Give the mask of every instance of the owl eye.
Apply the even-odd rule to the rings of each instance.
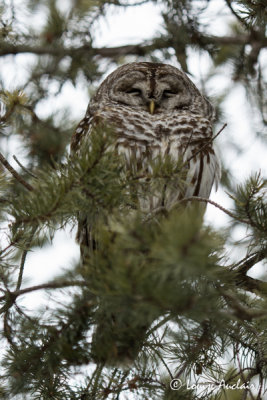
[[[174,90],[167,90],[167,89],[163,91],[162,97],[164,97],[168,98],[173,96],[177,94],[178,93]]]
[[[136,96],[140,96],[142,95],[142,91],[140,89],[136,88],[131,88],[125,91],[127,92],[125,93],[130,94]]]

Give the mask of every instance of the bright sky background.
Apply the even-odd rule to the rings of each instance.
[[[226,163],[231,169],[234,176],[239,182],[250,175],[251,171],[261,169],[266,176],[266,156],[260,142],[256,140],[250,133],[253,129],[251,118],[251,111],[245,100],[245,95],[243,87],[238,87],[229,94],[225,109],[225,121],[229,124],[216,142],[221,154],[226,158]],[[164,29],[161,27],[160,7],[153,4],[146,4],[141,7],[133,7],[127,10],[118,7],[114,7],[107,18],[96,24],[95,38],[96,36],[95,46],[114,46],[141,42],[152,37],[155,32],[160,32]],[[25,271],[27,282],[24,286],[34,285],[48,281],[78,260],[79,256],[79,249],[75,241],[75,233],[59,231],[56,236],[52,246],[45,246],[40,250],[33,251],[28,254]],[[85,112],[88,101],[88,88],[82,84],[76,89],[69,83],[64,85],[62,94],[56,98],[52,95],[50,99],[39,106],[38,111],[40,116],[45,115],[52,109],[60,109],[62,104],[71,106],[74,118],[81,119]],[[6,89],[12,90],[17,86],[26,74],[28,61],[33,57],[29,55],[20,55],[15,58],[11,56],[4,61],[0,61],[0,67],[5,76]],[[213,0],[205,21],[210,23],[210,32],[218,35],[226,32],[226,24],[227,18],[219,23],[214,14],[222,15],[222,0]],[[207,69],[211,65],[207,56],[200,56],[195,53],[190,56],[192,61],[189,65],[193,81],[198,83],[200,75],[204,79]],[[214,77],[208,91],[209,95],[218,94],[218,92],[231,87],[230,74],[226,72],[223,77],[218,75]],[[206,218],[207,222],[219,227],[223,227],[227,225],[228,218],[219,210],[209,205],[207,209]],[[227,208],[231,204],[226,194],[220,189],[212,192],[211,199],[221,204]],[[41,300],[42,296],[39,291],[25,297],[24,305],[35,307]],[[231,147],[226,143],[230,136],[233,143],[240,143],[243,151],[241,156]],[[16,153],[20,160],[24,160],[19,143],[15,142],[12,145],[11,155]],[[262,273],[262,268],[256,267],[252,270],[252,275],[257,276]],[[17,0],[18,5],[23,6],[23,1]],[[16,164],[10,159],[11,163],[17,168]],[[34,23],[39,24],[38,19]]]

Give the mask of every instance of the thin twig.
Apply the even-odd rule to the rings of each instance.
[[[12,329],[8,321],[9,314],[8,310],[7,310],[4,315],[3,322],[4,320],[3,327],[4,328],[3,331],[4,335],[8,342],[15,351],[16,347],[16,346],[13,340],[12,335]]]
[[[245,259],[241,260],[241,262],[234,266],[233,269],[238,273],[242,275],[245,275],[253,266],[267,257],[267,251],[263,251],[265,250],[258,252],[257,253],[247,257]]]
[[[230,375],[228,379],[225,380],[225,384],[230,383],[231,381],[233,382],[235,378],[239,377],[240,373],[239,371],[236,373],[233,372],[235,371],[231,372],[233,374],[231,375]],[[245,368],[243,368],[243,372],[248,371],[255,371],[255,368],[247,367]]]
[[[156,349],[154,349],[154,351],[157,355],[165,367],[170,376],[170,377],[173,381],[173,376],[171,371],[168,366],[163,357],[161,356],[160,351],[159,351]],[[155,341],[156,340],[157,340],[155,333],[153,331],[152,335]]]
[[[107,387],[105,387],[104,391],[105,393],[109,393],[111,388],[111,385],[114,383],[116,375],[118,371],[118,368],[115,368],[112,373],[111,378],[110,376],[109,382]],[[89,387],[89,385],[87,388],[88,391]]]
[[[241,24],[245,26],[246,29],[250,30],[252,28],[247,23],[233,8],[231,2],[231,0],[225,0],[228,7],[231,11],[234,16],[238,19]]]
[[[34,178],[37,179],[37,176],[35,175],[25,167],[21,164],[21,163],[14,154],[13,157],[14,159],[20,167],[27,173]]]
[[[251,292],[265,296],[267,295],[267,282],[259,280],[255,278],[252,278],[248,276],[242,276],[242,281],[241,279],[238,283],[238,287],[239,286],[245,289],[245,290],[249,290]]]
[[[101,374],[104,367],[104,363],[102,362],[101,364],[97,365],[95,377],[95,380],[92,385],[93,386],[92,388],[91,395],[93,399],[96,395],[99,381],[101,378]]]
[[[170,314],[164,318],[158,323],[148,330],[147,336],[150,336],[148,335],[155,333],[153,332],[159,329],[157,328],[159,328],[167,322],[173,317]]]
[[[246,380],[243,373],[243,369],[241,363],[239,355],[239,351],[237,351],[236,356],[239,368],[240,375],[243,382],[244,383],[246,383]],[[246,387],[244,391],[244,393],[248,393],[249,391],[252,400],[255,400],[255,398],[252,393],[250,388],[248,387]]]
[[[188,364],[187,362],[184,362],[177,373],[175,374],[174,379],[178,379],[183,373],[186,369]]]
[[[239,218],[231,212],[217,203],[209,199],[201,197],[193,196],[186,198],[179,201],[178,204],[190,201],[195,201],[208,203],[214,206],[219,209],[232,218],[239,221],[240,222],[245,224],[249,224],[251,223],[247,220]]]
[[[186,151],[188,148],[191,142],[191,141],[193,134],[194,131],[192,130],[188,140],[185,147],[184,146],[184,150],[182,154],[182,160],[184,156],[186,152]]]
[[[1,152],[0,153],[0,161],[13,176],[15,179],[25,187],[28,189],[26,190],[32,191],[34,190],[32,186],[23,179],[9,163],[6,158],[5,158]]]
[[[26,258],[28,252],[28,248],[27,250],[24,250],[22,255],[20,267],[18,279],[16,287],[16,291],[18,291],[19,290],[21,286],[22,280]]]
[[[133,7],[142,5],[147,3],[151,0],[143,0],[141,1],[140,1],[136,3],[131,4],[125,3],[120,3],[122,2],[116,3],[115,4],[116,6],[129,7]]]
[[[234,280],[236,286],[242,289],[258,295],[265,296],[267,295],[267,282],[259,280],[255,278],[252,278],[246,275],[244,277],[242,274],[241,278],[239,275],[234,274],[233,277],[233,282]]]
[[[216,139],[225,128],[227,125],[227,123],[225,123],[222,127],[217,133],[216,135],[211,137],[208,141],[195,152],[194,152],[190,158],[185,161],[182,167],[189,163],[195,156],[201,152],[211,143]]]
[[[267,311],[262,310],[258,309],[247,308],[242,304],[240,303],[239,299],[236,298],[234,294],[229,291],[227,291],[219,289],[219,290],[231,309],[233,310],[235,316],[241,320],[246,320],[250,321],[255,318],[258,319],[264,318],[265,319],[267,315]]]
[[[16,291],[18,291],[20,289],[22,281],[24,269],[26,258],[27,254],[29,250],[29,248],[33,239],[34,234],[36,231],[36,227],[34,227],[31,235],[27,244],[27,249],[24,250],[22,256],[21,261],[19,274],[17,283],[16,287]]]
[[[187,202],[194,201],[195,201],[208,203],[214,206],[232,218],[239,221],[239,222],[244,223],[248,225],[251,223],[247,220],[239,218],[236,216],[231,212],[219,204],[209,199],[197,196],[192,196],[187,198],[182,199],[171,208],[172,209],[176,208],[178,203],[179,204]],[[147,215],[144,221],[146,222],[154,216],[162,212],[162,213],[165,212],[166,213],[167,211],[165,206],[160,206]]]
[[[10,250],[10,246],[11,248],[15,243],[16,242],[12,242],[2,250],[0,252],[0,256],[4,254],[3,253],[7,251],[9,248]]]
[[[49,282],[45,284],[42,284],[22,289],[17,291],[12,292],[8,293],[14,298],[16,298],[27,293],[30,293],[34,291],[48,289],[56,289],[68,287],[73,286],[79,286],[84,287],[88,286],[86,282],[80,281],[64,281],[60,282]],[[6,295],[0,297],[0,301],[1,301],[5,300],[6,296]]]

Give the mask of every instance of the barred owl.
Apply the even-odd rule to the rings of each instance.
[[[158,157],[170,157],[174,162],[181,160],[185,167],[186,173],[184,185],[162,185],[161,191],[140,199],[140,207],[142,211],[147,212],[162,206],[169,209],[183,198],[194,196],[209,197],[213,183],[218,183],[220,172],[219,163],[213,149],[212,142],[212,125],[214,118],[214,110],[210,103],[199,91],[185,73],[170,65],[158,63],[136,62],[120,66],[105,79],[90,102],[85,116],[78,126],[72,140],[72,151],[76,151],[82,144],[84,137],[88,137],[93,127],[101,121],[113,127],[116,133],[116,151],[123,156],[127,167],[131,168],[133,160],[141,170],[149,172],[150,162]],[[78,237],[82,246],[92,246],[92,238],[89,225],[84,220],[79,223]]]
[[[168,209],[180,199],[192,196],[209,197],[213,182],[218,183],[220,172],[219,164],[212,146],[212,124],[214,117],[214,111],[210,103],[199,91],[185,73],[170,65],[156,63],[140,62],[127,64],[118,68],[105,79],[90,102],[85,116],[78,126],[72,140],[72,150],[76,149],[84,136],[90,135],[92,127],[101,120],[113,126],[117,134],[117,152],[125,155],[125,164],[130,167],[132,160],[139,161],[140,168],[149,167],[149,161],[159,155],[163,158],[168,155],[175,161],[183,158],[185,165],[188,160],[186,181],[183,188],[169,189],[164,186],[164,192],[142,201],[141,207],[145,212],[160,206],[164,206]]]

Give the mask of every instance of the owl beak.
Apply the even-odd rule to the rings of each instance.
[[[155,108],[155,104],[154,100],[151,100],[149,104],[149,112],[152,114],[154,114]]]

